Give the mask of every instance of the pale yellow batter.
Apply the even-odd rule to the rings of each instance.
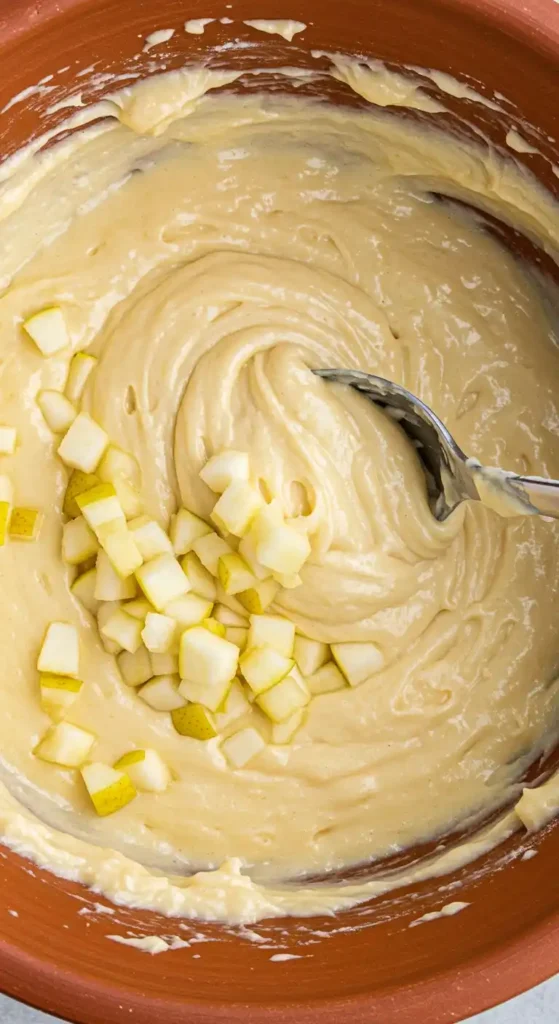
[[[1,747],[4,781],[0,799],[0,828],[7,842],[60,873],[84,880],[119,901],[180,914],[235,921],[342,908],[406,881],[442,872],[490,847],[521,823],[510,809],[492,828],[446,855],[400,875],[351,886],[283,886],[282,881],[379,858],[515,803],[526,767],[557,740],[557,525],[533,518],[505,520],[477,502],[461,507],[443,524],[432,519],[420,465],[398,427],[357,393],[315,379],[308,367],[346,366],[378,373],[402,383],[435,408],[465,450],[484,464],[559,477],[558,359],[549,304],[534,277],[472,219],[433,192],[467,198],[534,230],[550,250],[559,238],[559,216],[549,197],[490,150],[475,151],[396,118],[312,105],[303,100],[205,95],[206,90],[235,77],[201,72],[163,77],[120,94],[102,108],[113,116],[56,148],[8,169],[0,196],[0,390],[3,420],[18,426],[20,445],[9,466],[21,502],[40,505],[47,515],[39,543],[7,546],[0,551]],[[22,318],[53,300],[63,306],[75,350],[87,348],[100,358],[83,403],[114,440],[139,459],[146,510],[165,524],[180,502],[206,517],[215,499],[196,475],[207,457],[225,446],[247,450],[269,492],[310,518],[313,552],[299,589],[282,592],[277,607],[312,638],[328,641],[374,640],[385,654],[386,667],[367,684],[314,699],[307,722],[288,749],[269,747],[242,772],[227,768],[214,740],[204,744],[175,734],[168,716],[152,712],[121,680],[113,658],[102,650],[95,624],[72,596],[60,557],[61,501],[67,476],[34,399],[41,388],[62,385],[71,352],[44,361],[19,330]],[[96,757],[110,763],[131,746],[159,748],[176,777],[165,794],[143,794],[112,818],[96,819],[77,773],[47,766],[30,753],[48,723],[37,698],[36,658],[45,628],[55,618],[80,625],[85,686],[70,720],[99,734]],[[531,795],[533,821],[549,819],[559,802],[556,781]]]

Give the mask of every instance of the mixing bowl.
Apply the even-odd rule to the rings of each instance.
[[[519,833],[493,852],[451,876],[422,883],[335,918],[265,922],[251,930],[168,920],[152,913],[116,909],[76,884],[58,879],[0,847],[0,985],[7,994],[83,1024],[226,1021],[322,1023],[439,1024],[459,1020],[528,988],[559,970],[559,826],[551,824],[535,836]],[[47,115],[47,107],[80,88],[88,101],[114,87],[114,79],[96,77],[97,73],[155,72],[163,62],[168,70],[202,58],[214,66],[312,66],[311,49],[363,54],[395,64],[419,65],[448,72],[489,96],[497,93],[533,127],[539,150],[553,162],[559,135],[559,5],[553,0],[384,0],[295,0],[281,5],[268,0],[235,0],[225,5],[206,0],[3,0],[0,12],[0,133],[3,157],[65,116],[67,111]],[[500,112],[463,97],[444,97],[452,112],[444,117],[450,129],[464,131],[469,121],[502,145],[508,125]],[[242,24],[243,18],[297,18],[309,26],[290,44],[277,36],[261,36]],[[172,949],[154,957],[107,937],[127,938],[164,935]],[[541,155],[517,154],[551,190],[559,191],[559,178]],[[410,928],[411,923],[455,899],[471,904],[461,914]],[[183,32],[184,19],[228,15],[234,25],[211,24],[200,37]],[[179,30],[155,54],[143,51],[143,37],[161,27]],[[333,80],[319,91],[335,101],[362,102]],[[240,88],[278,88],[271,74]],[[53,93],[30,88],[52,73]]]

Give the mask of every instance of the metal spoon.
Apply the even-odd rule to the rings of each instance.
[[[464,500],[482,500],[505,515],[537,514],[559,519],[559,481],[530,476],[523,476],[490,467],[484,467],[476,460],[468,457],[460,448],[445,426],[430,408],[405,388],[383,378],[362,372],[343,369],[322,369],[313,371],[316,375],[334,382],[349,385],[366,395],[396,420],[411,440],[426,471],[429,497],[435,517],[442,522]]]

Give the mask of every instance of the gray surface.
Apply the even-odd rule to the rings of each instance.
[[[505,1004],[470,1019],[470,1024],[556,1024],[559,1019],[559,974],[556,978]],[[0,1024],[54,1024],[59,1019],[28,1008],[0,995]]]

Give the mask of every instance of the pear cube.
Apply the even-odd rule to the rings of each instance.
[[[185,508],[181,508],[171,519],[170,532],[170,537],[176,556],[184,555],[191,551],[195,541],[204,536],[213,532],[210,526],[202,519]]]
[[[128,525],[130,531],[143,559],[147,561],[160,554],[173,553],[173,547],[169,538],[159,523],[145,515],[131,521]]]
[[[332,655],[340,669],[351,686],[358,686],[384,667],[384,656],[376,644],[371,642],[345,642],[331,645]]]
[[[82,681],[66,676],[55,675],[48,673],[41,673],[39,681],[41,704],[44,711],[56,722],[61,721],[65,716],[78,697],[83,685]]]
[[[240,659],[240,668],[245,679],[254,693],[259,694],[275,685],[290,673],[294,666],[293,660],[279,653],[268,644],[260,647],[252,648],[243,653]]]
[[[62,542],[62,558],[67,564],[78,565],[97,553],[99,545],[97,539],[82,515],[70,520],[63,525]]]
[[[150,655],[145,646],[141,645],[134,653],[124,650],[117,657],[117,664],[124,681],[128,686],[133,687],[141,686],[153,677],[153,673]]]
[[[175,729],[179,734],[202,741],[207,741],[217,735],[213,717],[206,707],[195,703],[188,703],[183,706],[171,712],[172,721]]]
[[[181,565],[188,578],[192,588],[195,594],[212,602],[216,600],[217,589],[215,580],[205,567],[204,567],[195,553],[192,551],[186,554],[181,560]]]
[[[218,578],[226,594],[233,595],[249,589],[257,582],[244,561],[238,554],[232,552],[221,556],[218,561]]]
[[[156,750],[149,749],[139,749],[131,751],[119,758],[113,768],[118,771],[125,771],[137,790],[157,793],[164,792],[171,781],[171,775],[169,769]]]
[[[99,762],[94,762],[84,766],[80,771],[96,812],[100,816],[106,816],[116,812],[124,807],[136,797],[136,790],[130,778],[126,773]]]
[[[64,767],[71,768],[79,767],[87,758],[96,740],[95,735],[79,727],[66,722],[60,722],[50,728],[45,735],[33,750],[34,755],[42,760]]]
[[[250,474],[249,458],[248,453],[234,450],[225,450],[210,458],[198,475],[214,492],[222,494],[233,481],[248,481]]]
[[[149,612],[146,617],[145,624],[141,634],[144,644],[148,651],[156,653],[165,653],[171,649],[176,640],[177,628],[177,623],[175,619],[166,615],[154,612]]]
[[[288,658],[293,658],[295,635],[295,625],[284,617],[275,615],[251,615],[248,642],[249,647],[261,647],[267,645],[272,647],[279,653]]]
[[[43,356],[47,357],[57,353],[68,346],[70,341],[65,319],[61,308],[57,306],[50,306],[39,311],[28,318],[23,323],[23,328],[36,345]]]
[[[109,442],[108,435],[92,418],[85,413],[79,413],[74,420],[58,448],[58,455],[66,465],[86,473],[93,473],[97,467]]]
[[[97,363],[97,359],[93,356],[83,352],[76,352],[72,358],[65,388],[65,394],[72,403],[77,403],[82,396],[85,386],[90,375]]]
[[[221,749],[230,765],[235,769],[239,769],[245,767],[259,753],[263,750],[266,744],[258,731],[251,727],[246,727],[233,734],[221,742]]]
[[[138,692],[138,696],[153,709],[162,712],[171,712],[184,706],[186,702],[178,691],[179,675],[168,674],[156,676],[146,683]]]
[[[330,649],[327,644],[298,635],[295,637],[293,655],[299,669],[304,676],[308,676],[312,675],[320,668],[330,660]]]
[[[39,672],[68,676],[77,678],[79,674],[79,643],[78,632],[75,626],[62,622],[52,622],[48,627],[39,655],[37,665]]]

